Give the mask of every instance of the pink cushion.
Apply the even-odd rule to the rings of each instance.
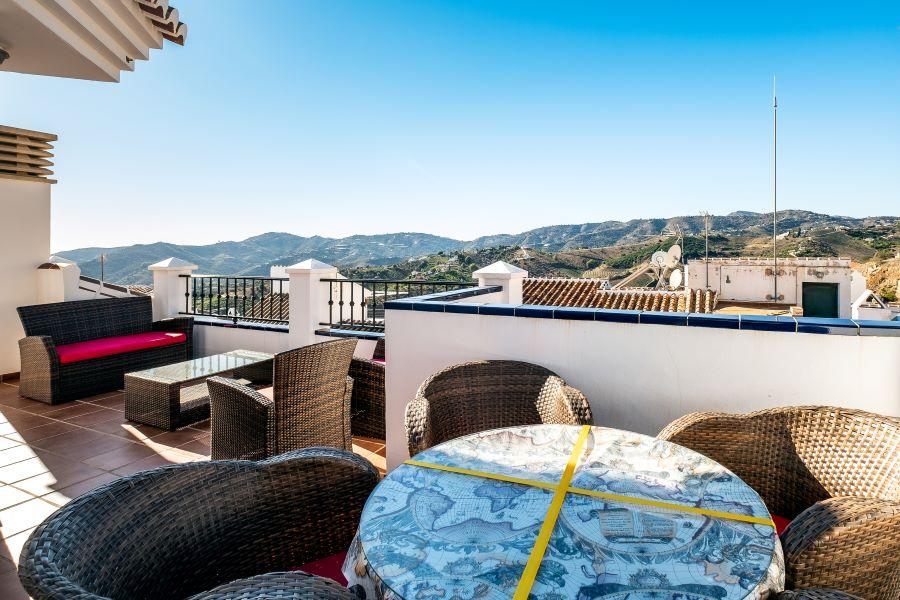
[[[372,359],[374,363],[375,362],[381,364],[385,364],[385,359]]]
[[[61,364],[65,364],[130,352],[182,343],[186,341],[185,333],[163,332],[148,332],[138,334],[110,337],[64,345],[57,346],[56,350]]]
[[[297,568],[298,570],[314,575],[330,579],[345,587],[348,583],[341,570],[346,557],[346,552],[338,554],[307,563]]]
[[[771,515],[776,527],[776,531],[779,536],[781,536],[791,521],[791,519],[775,515]]]

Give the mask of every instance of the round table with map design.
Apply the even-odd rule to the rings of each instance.
[[[781,545],[772,525],[681,511],[667,505],[676,504],[770,521],[770,516],[760,497],[737,476],[707,457],[683,447],[630,432],[592,426],[577,460],[570,487],[608,494],[606,498],[567,492],[530,591],[535,600],[718,600],[766,598],[785,587]],[[351,588],[364,600],[393,599],[464,600],[513,598],[547,512],[582,429],[576,426],[538,425],[487,431],[451,440],[414,456],[415,461],[552,484],[551,489],[406,464],[390,472],[369,497],[343,570]],[[644,499],[651,504],[631,503],[628,498]]]

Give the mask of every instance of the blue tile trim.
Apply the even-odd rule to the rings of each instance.
[[[445,313],[468,314],[478,314],[479,305],[475,304],[461,303],[445,303]]]
[[[194,318],[194,325],[254,330],[267,331],[279,333],[288,333],[289,330],[288,325],[269,323],[257,323],[241,321],[235,324],[233,321],[220,319],[202,319]]]
[[[641,311],[633,310],[605,309],[591,309],[595,311],[594,321],[614,322],[639,324]]]
[[[678,326],[688,326],[688,314],[684,313],[649,311],[639,313],[639,323],[644,324],[654,324]]]
[[[591,321],[595,320],[596,309],[587,308],[565,307],[561,307],[554,310],[554,319],[571,320],[584,320]]]
[[[504,304],[492,304],[475,305],[478,307],[478,314],[484,315],[505,316],[515,316],[515,309],[518,305]]]
[[[764,315],[741,315],[740,322],[740,330],[770,331],[797,332],[797,324],[793,317],[766,316]]]
[[[693,313],[688,314],[687,325],[693,327],[718,328],[736,330],[740,329],[740,315],[716,314]]]
[[[554,308],[545,306],[521,305],[515,308],[515,316],[520,317],[554,319]]]
[[[426,308],[421,305],[428,303],[434,306],[457,301],[462,299],[500,292],[502,291],[502,286],[486,286],[484,287],[476,287],[442,292],[407,298],[400,300],[392,300],[385,303],[384,308],[387,310],[415,310],[435,312],[444,312],[443,308],[439,309],[435,308]]]
[[[412,303],[412,311],[439,312],[445,312],[445,306],[448,304],[444,302],[426,302],[422,301]]]
[[[415,303],[411,301],[407,300],[394,300],[385,302],[384,307],[387,310],[412,310]]]
[[[324,328],[322,329],[316,330],[315,335],[326,337],[349,338],[353,338],[376,341],[384,338],[385,334],[382,332],[376,332],[360,331]]]

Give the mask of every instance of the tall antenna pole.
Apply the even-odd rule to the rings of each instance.
[[[773,271],[774,277],[774,292],[773,301],[778,303],[778,273],[777,250],[777,108],[776,81],[773,75],[773,261],[774,267]]]

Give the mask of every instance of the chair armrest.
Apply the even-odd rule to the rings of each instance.
[[[823,588],[808,588],[806,589],[792,590],[782,592],[774,596],[773,600],[862,600],[858,597],[835,589]]]
[[[231,379],[220,377],[212,377],[207,380],[210,400],[211,446],[211,460],[230,459],[258,460],[278,454],[275,442],[275,417],[274,402],[256,391]]]
[[[184,333],[186,337],[187,357],[190,360],[193,356],[193,317],[174,317],[152,322],[152,331],[158,331]]]
[[[385,369],[383,364],[368,359],[354,358],[351,362],[349,373],[354,380],[351,407],[351,423],[353,435],[385,440]]]
[[[19,347],[21,363],[19,389],[20,394],[31,399],[53,404],[59,393],[59,361],[53,340],[48,336],[30,336],[19,340]]]
[[[352,452],[352,434],[351,411],[352,398],[354,386],[354,379],[348,375],[345,379],[345,387],[343,413],[344,449]]]
[[[576,388],[563,384],[561,390],[569,411],[575,423],[582,425],[593,425],[593,420],[592,412],[588,401],[584,394]]]
[[[417,397],[407,404],[405,415],[405,421],[407,434],[409,454],[412,457],[432,446],[435,433],[433,427],[430,411],[430,404],[425,396],[417,395]]]
[[[900,598],[900,502],[869,498],[842,496],[820,501],[804,511],[793,520],[781,537],[786,567],[786,583],[789,588],[834,587],[864,598]]]

